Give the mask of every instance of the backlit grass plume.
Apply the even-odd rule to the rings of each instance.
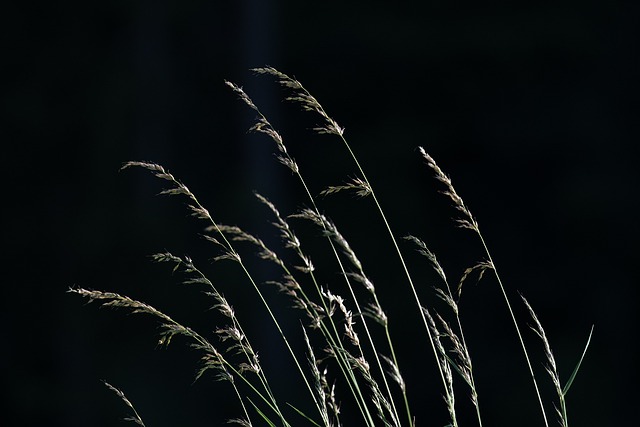
[[[304,196],[297,211],[283,214],[267,196],[255,193],[255,198],[282,241],[274,247],[238,226],[221,224],[186,185],[161,165],[152,162],[132,161],[124,164],[123,169],[145,169],[166,185],[160,194],[185,199],[189,214],[203,223],[202,236],[210,244],[212,261],[235,263],[245,280],[232,286],[247,286],[242,298],[255,298],[264,309],[267,321],[279,334],[279,344],[295,369],[285,374],[299,382],[306,393],[298,396],[299,402],[284,401],[272,381],[283,372],[271,372],[262,362],[247,324],[248,313],[237,312],[224,295],[224,286],[209,278],[191,258],[164,251],[151,256],[155,262],[169,264],[182,275],[184,285],[198,286],[211,301],[215,319],[209,332],[198,332],[148,304],[117,293],[75,288],[69,291],[99,305],[153,317],[160,325],[158,344],[168,346],[177,335],[201,355],[195,379],[202,381],[213,379],[228,383],[240,412],[230,422],[246,426],[335,426],[348,425],[408,427],[433,424],[433,420],[416,418],[426,415],[425,407],[448,414],[448,426],[459,426],[458,401],[469,398],[474,408],[472,418],[478,426],[483,426],[481,399],[492,397],[483,395],[484,385],[475,378],[476,369],[460,312],[463,285],[469,277],[493,277],[506,305],[534,387],[530,395],[539,405],[542,425],[550,426],[536,373],[521,328],[522,321],[514,313],[508,287],[504,284],[476,220],[446,174],[422,147],[417,150],[457,212],[456,223],[480,240],[484,253],[452,283],[435,255],[421,238],[411,235],[400,238],[394,232],[374,189],[341,127],[299,81],[271,67],[257,68],[254,73],[274,78],[286,91],[285,99],[311,113],[317,121],[314,131],[337,140],[353,163],[354,174],[339,184],[311,190],[303,167],[292,156],[284,139],[246,92],[233,82],[224,82],[256,116],[251,131],[266,135],[274,146],[277,160],[292,173]],[[418,325],[406,325],[407,319],[388,316],[384,298],[377,292],[389,283],[376,283],[367,273],[367,261],[354,251],[340,228],[322,208],[320,198],[344,192],[373,200],[374,214],[381,218],[384,228],[373,236],[388,243],[388,256],[398,258],[397,286],[405,286],[412,298],[403,309]],[[412,339],[428,350],[420,359],[433,365],[438,375],[437,382],[425,377],[424,382],[439,389],[445,401],[426,401],[405,379],[426,375],[423,367],[401,365],[402,355],[415,350],[400,346],[391,325],[401,325],[412,330]],[[573,372],[563,387],[547,335],[531,305],[523,298],[535,334],[541,339],[549,376],[556,392],[558,418],[561,426],[569,427],[566,396],[586,353],[591,335]],[[324,258],[317,266],[295,229],[303,223],[314,228],[324,239],[340,279],[327,282],[318,275],[318,268],[329,269]],[[416,285],[405,254],[417,249],[437,274],[438,281],[430,291]],[[291,317],[282,318],[268,294],[274,291],[282,295],[300,323],[293,326],[300,334],[291,334]],[[249,254],[273,265],[277,276],[264,278],[246,258],[246,247],[252,248]],[[134,413],[127,420],[145,426],[132,404],[120,390],[106,383]],[[342,419],[347,406],[360,417],[355,421]],[[433,304],[434,297],[444,301],[445,311],[438,311]]]

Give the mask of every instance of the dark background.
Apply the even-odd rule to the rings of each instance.
[[[151,160],[162,164],[186,183],[220,222],[241,225],[273,244],[279,240],[252,195],[254,189],[273,199],[286,215],[302,205],[297,181],[272,158],[273,144],[262,135],[246,134],[254,115],[223,85],[226,78],[243,86],[282,134],[315,193],[356,173],[339,139],[310,132],[317,119],[281,102],[283,92],[270,78],[252,75],[249,68],[269,64],[299,78],[340,124],[375,188],[397,236],[413,233],[430,243],[454,283],[464,269],[483,257],[477,238],[450,223],[455,213],[415,151],[420,144],[438,160],[476,217],[519,314],[518,290],[535,306],[553,345],[563,380],[569,377],[593,323],[596,335],[568,399],[572,425],[622,425],[633,422],[637,401],[637,188],[638,4],[632,1],[559,1],[524,4],[445,1],[420,2],[342,1],[211,1],[11,2],[2,13],[3,68],[1,125],[4,166],[4,271],[2,307],[2,425],[118,426],[128,411],[100,382],[101,378],[124,390],[149,425],[217,426],[238,415],[227,385],[205,378],[192,385],[198,356],[179,339],[166,350],[157,349],[154,321],[88,305],[65,290],[73,286],[115,291],[146,301],[206,333],[221,324],[195,289],[182,287],[168,267],[150,264],[149,254],[165,250],[197,259],[245,318],[277,387],[293,402],[297,393],[288,362],[259,305],[246,303],[250,290],[230,266],[209,266],[210,249],[197,237],[202,225],[187,217],[182,200],[154,197],[163,186],[140,171],[117,172],[125,160]],[[321,203],[357,251],[384,298],[390,316],[409,316],[394,324],[419,426],[443,425],[447,422],[432,358],[426,347],[402,273],[372,202],[339,195]],[[486,425],[542,425],[522,354],[494,279],[489,275],[479,285],[467,284],[461,305],[476,369]],[[438,283],[430,269],[403,246],[427,303],[438,305],[428,287]],[[545,396],[552,397],[535,337],[526,331]],[[282,314],[294,337],[299,335],[297,319]],[[311,246],[318,233],[299,224]],[[466,412],[465,390],[459,385],[460,412]],[[325,283],[338,281],[330,267]],[[271,271],[257,264],[266,281]]]

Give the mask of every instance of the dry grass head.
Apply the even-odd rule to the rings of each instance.
[[[370,427],[379,425],[416,427],[417,422],[411,409],[422,397],[410,397],[411,381],[405,382],[397,349],[392,336],[394,331],[410,327],[386,313],[377,293],[379,284],[365,274],[365,265],[336,225],[319,207],[319,203],[303,177],[300,166],[290,154],[281,135],[244,90],[235,83],[224,82],[256,116],[251,131],[265,135],[275,143],[277,160],[295,175],[308,199],[304,207],[289,215],[283,215],[272,201],[260,194],[255,194],[259,203],[266,207],[274,227],[281,240],[281,247],[269,247],[262,238],[237,226],[218,223],[189,188],[162,166],[152,162],[126,162],[121,169],[143,168],[168,185],[159,194],[186,198],[189,214],[207,223],[203,228],[203,238],[217,249],[213,261],[231,260],[242,271],[256,298],[263,306],[289,355],[315,409],[315,414],[304,414],[291,403],[284,405],[272,386],[267,372],[236,310],[191,258],[166,251],[152,255],[152,261],[170,264],[184,275],[183,284],[203,287],[205,295],[213,300],[213,310],[224,324],[209,331],[215,342],[148,304],[117,293],[74,288],[68,291],[103,306],[151,316],[160,323],[159,344],[167,347],[174,337],[181,336],[202,356],[196,380],[209,372],[228,383],[242,409],[241,416],[228,421],[245,427],[260,424],[289,427],[299,422],[289,421],[292,416],[300,417],[310,425],[329,427],[340,426],[343,412],[337,396],[345,396],[357,409],[361,424]],[[496,280],[510,313],[532,377],[544,422],[548,426],[543,402],[525,344],[506,289],[501,280],[477,222],[445,173],[421,146],[418,151],[458,213],[457,225],[474,231],[484,250],[477,263],[465,270],[455,289],[451,287],[442,265],[423,240],[414,236],[405,237],[436,271],[439,282],[430,294],[415,284],[407,262],[372,186],[340,127],[299,81],[271,67],[253,69],[256,74],[272,76],[288,93],[285,99],[317,115],[321,120],[315,131],[337,137],[354,161],[356,174],[339,185],[325,187],[318,195],[328,197],[345,191],[372,200],[388,235],[393,256],[397,256],[413,299],[405,308],[416,310],[422,324],[411,328],[416,340],[426,340],[433,355],[425,354],[423,359],[433,358],[439,374],[450,426],[458,427],[458,394],[460,385],[466,390],[475,409],[477,425],[482,426],[478,387],[460,313],[463,284],[472,276],[481,280],[488,270]],[[316,276],[319,268],[303,250],[303,242],[294,231],[296,220],[309,221],[326,238],[341,281],[325,283]],[[549,374],[559,401],[558,413],[563,427],[568,427],[565,396],[575,377],[589,342],[574,372],[563,388],[548,338],[529,302],[522,298],[534,323],[532,329],[542,341]],[[264,293],[275,290],[285,295],[294,309],[300,312],[302,355],[295,351],[289,336]],[[278,277],[260,281],[243,257],[248,246],[253,256],[276,266]],[[145,427],[141,418],[122,391],[105,383],[134,413],[127,420]],[[427,302],[434,296],[445,302],[445,309],[438,313]],[[390,328],[392,322],[399,322],[403,328]],[[419,368],[412,376],[422,374]]]

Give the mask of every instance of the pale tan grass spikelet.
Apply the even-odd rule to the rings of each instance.
[[[162,312],[147,304],[116,293],[91,290],[80,288],[70,288],[69,292],[78,294],[88,299],[89,303],[94,302],[100,303],[102,307],[121,308],[126,308],[133,314],[147,314],[153,316],[161,321],[161,328],[159,344],[168,346],[173,336],[182,335],[195,341],[194,347],[202,350],[214,356],[218,355],[218,352],[210,342],[190,328],[186,327],[175,321],[170,317]]]
[[[535,390],[536,395],[545,425],[548,427],[548,422],[545,409],[535,375],[528,352],[521,333],[519,323],[514,313],[508,296],[502,281],[495,268],[489,250],[481,233],[477,222],[453,186],[451,180],[440,168],[432,157],[426,153],[422,147],[419,147],[419,151],[429,167],[435,172],[436,178],[446,186],[446,190],[443,193],[453,201],[455,207],[463,216],[456,221],[460,227],[473,230],[479,238],[483,246],[488,260],[468,269],[463,279],[467,277],[469,272],[479,269],[481,274],[488,269],[493,270],[508,309],[521,346],[523,350],[526,362]],[[461,280],[458,289],[458,295],[460,295],[462,283],[465,281]]]
[[[436,179],[443,183],[447,189],[442,193],[449,197],[453,202],[456,209],[463,214],[463,217],[456,220],[460,227],[470,229],[479,233],[478,225],[471,213],[464,203],[463,199],[458,195],[454,187],[453,187],[451,179],[443,172],[432,157],[425,151],[423,147],[419,147],[418,150],[428,165],[434,172],[436,176]]]
[[[435,255],[427,246],[424,241],[412,235],[408,235],[403,238],[415,244],[418,248],[418,253],[419,253],[427,258],[434,269],[437,273],[443,280],[446,284],[447,278],[444,270],[438,261]]]
[[[307,348],[308,360],[314,381],[316,396],[314,396],[314,400],[316,400],[316,404],[320,407],[321,416],[325,426],[330,426],[331,424],[328,408],[330,406],[326,386],[327,385],[326,380],[321,373],[318,367],[318,362],[305,329],[303,326],[302,330],[305,344]]]
[[[380,388],[379,384],[372,375],[369,364],[364,356],[355,357],[347,352],[347,356],[351,365],[355,370],[359,371],[370,388],[371,394],[370,398],[377,411],[378,415],[383,421],[385,426],[400,427],[401,424],[390,402]]]
[[[255,111],[258,111],[258,109],[251,99],[245,92],[241,87],[232,82],[225,80],[224,79],[224,83],[233,90],[233,92],[237,94],[241,100],[245,103],[252,109]]]
[[[191,201],[188,207],[194,217],[210,222],[215,226],[215,223],[208,210],[202,206],[194,194],[190,191],[188,187],[177,179],[163,167],[155,163],[149,162],[130,161],[125,163],[122,167],[121,170],[127,169],[133,167],[140,167],[149,170],[158,178],[168,181],[174,185],[158,193],[161,195],[186,195]]]
[[[456,356],[455,365],[456,369],[461,375],[474,392],[472,373],[472,368],[471,359],[467,350],[457,333],[453,330],[449,323],[442,318],[439,313],[435,313],[441,326],[444,333],[441,335],[447,337],[451,344],[451,352]]]
[[[259,248],[258,255],[259,258],[270,261],[282,266],[284,263],[275,252],[268,248],[262,240],[248,233],[236,226],[230,226],[222,224],[218,224],[218,228],[221,232],[230,235],[232,240],[242,242],[248,242]]]
[[[450,292],[446,291],[439,287],[435,287],[434,290],[437,296],[445,302],[452,309],[453,313],[457,316],[459,315],[459,308],[457,303],[453,298]]]
[[[116,394],[133,412],[133,416],[124,418],[124,421],[128,421],[133,422],[137,424],[142,427],[145,427],[145,425],[135,408],[128,398],[125,395],[122,391],[103,380],[104,385]]]
[[[249,130],[266,134],[275,142],[279,151],[284,154],[287,154],[287,150],[282,137],[271,124],[242,88],[231,82],[225,80],[225,84],[231,88],[238,96],[242,101],[258,114],[256,122]]]
[[[386,328],[388,325],[388,318],[386,314],[383,310],[381,306],[376,302],[372,302],[365,308],[364,312],[370,316],[375,320],[381,325]]]
[[[190,257],[186,257],[182,258],[167,252],[152,255],[152,259],[157,262],[167,262],[176,263],[173,270],[174,274],[181,266],[183,268],[183,272],[191,276],[184,279],[181,283],[188,285],[204,285],[210,290],[205,292],[205,295],[215,298],[216,304],[211,308],[216,310],[224,316],[231,319],[235,319],[235,312],[233,308],[222,294],[218,292],[217,288],[213,284],[194,264]]]
[[[86,297],[89,303],[95,302],[99,302],[103,307],[122,308],[130,309],[132,314],[136,314],[145,313],[156,317],[170,324],[175,323],[170,317],[159,311],[147,304],[113,292],[105,292],[94,290],[90,290],[82,288],[71,288],[67,291]]]
[[[442,339],[446,335],[441,334],[431,314],[427,308],[422,307],[422,310],[425,315],[428,322],[428,325],[432,333],[433,341],[438,353],[438,358],[437,360],[444,378],[445,394],[444,398],[451,421],[451,426],[457,426],[457,416],[455,406],[455,397],[452,372],[451,367],[451,360],[447,353],[446,349],[442,343]]]
[[[344,128],[340,127],[337,122],[328,115],[322,106],[315,97],[310,94],[299,81],[279,71],[272,67],[255,68],[252,70],[258,74],[266,74],[276,77],[281,85],[293,91],[293,95],[286,98],[287,101],[293,102],[299,104],[304,110],[314,112],[318,114],[324,119],[325,123],[312,129],[319,133],[334,134],[334,135],[343,136]]]
[[[362,264],[352,249],[347,241],[338,230],[334,224],[325,216],[311,209],[302,209],[296,214],[289,215],[293,218],[307,219],[311,221],[323,229],[323,230],[342,250],[352,264],[361,272],[362,270]],[[363,280],[366,285],[372,286],[371,281]]]
[[[540,338],[543,343],[544,351],[547,362],[545,369],[551,378],[557,395],[562,407],[564,404],[564,395],[557,368],[556,361],[544,329],[535,312],[526,298],[522,295],[520,295],[534,323],[530,328]],[[563,415],[563,411],[557,409],[562,427],[566,427],[566,421]]]
[[[441,356],[440,364],[445,380],[445,389],[449,390],[451,396],[445,396],[453,424],[455,426],[455,400],[453,394],[453,385],[451,375],[452,366],[465,381],[470,389],[472,403],[476,408],[479,424],[482,425],[480,415],[477,390],[475,384],[471,359],[465,340],[459,315],[458,299],[460,298],[460,286],[455,299],[443,269],[435,255],[424,242],[416,237],[409,235],[404,238],[410,241],[416,245],[420,254],[426,257],[444,283],[446,287],[434,287],[436,295],[448,305],[454,313],[457,324],[458,332],[436,312],[436,314],[440,327],[440,331],[430,313],[425,309],[425,314],[429,320],[430,327],[436,340],[436,346]],[[448,338],[450,350],[446,351],[441,338]],[[473,269],[468,269],[467,275],[475,269],[486,267],[488,263],[483,263]],[[447,354],[453,353],[455,360]]]
[[[396,363],[390,358],[384,355],[380,355],[387,364],[388,364],[389,368],[388,372],[390,376],[398,385],[403,392],[406,390],[406,385],[404,380]]]
[[[228,260],[242,264],[242,259],[239,253],[238,253],[233,250],[229,250],[217,256],[212,259],[217,262],[217,261]]]
[[[324,309],[318,304],[312,301],[304,299],[301,295],[301,288],[299,284],[293,276],[287,274],[279,281],[267,281],[265,284],[277,286],[278,291],[290,297],[293,301],[293,308],[304,310],[311,322],[310,327],[313,329],[317,329],[321,327],[321,323],[325,316],[324,313]]]
[[[300,247],[300,242],[291,228],[284,218],[282,218],[279,212],[276,208],[274,204],[264,197],[256,193],[256,197],[269,208],[276,217],[277,222],[271,223],[278,228],[285,243],[285,247],[294,249],[300,259],[303,263],[303,265],[293,267],[298,270],[309,274],[313,272],[315,268],[311,260],[307,255],[303,253]]]
[[[227,301],[225,297],[216,290],[212,293],[209,293],[219,302],[212,307],[212,308],[216,309],[224,316],[230,319],[235,319],[235,312],[232,305]]]
[[[147,304],[116,293],[96,291],[79,288],[72,288],[68,292],[76,293],[86,298],[91,302],[95,301],[100,303],[102,307],[124,308],[128,309],[134,314],[148,314],[160,320],[161,324],[160,338],[158,344],[162,346],[168,346],[174,336],[183,335],[194,342],[189,346],[203,352],[200,361],[201,365],[195,376],[194,381],[198,380],[206,371],[214,370],[216,380],[228,381],[237,392],[234,382],[234,374],[229,370],[230,364],[218,350],[205,338],[190,328],[182,325],[164,313]]]
[[[236,424],[241,426],[242,427],[252,427],[250,420],[241,418],[232,418],[227,421],[227,424]]]
[[[334,186],[330,186],[320,192],[320,196],[325,196],[337,193],[346,190],[350,191],[354,191],[358,197],[365,197],[371,195],[372,191],[370,185],[365,181],[361,179],[356,177],[357,178],[350,178],[350,180],[342,185]]]
[[[280,214],[280,213],[274,204],[265,197],[255,192],[255,195],[259,201],[269,208],[276,218],[276,222],[271,223],[281,232],[281,237],[285,243],[285,247],[289,248],[298,249],[300,248],[300,242],[291,228],[287,222]]]
[[[457,287],[457,294],[459,299],[461,294],[463,285],[468,278],[470,274],[476,271],[480,272],[478,273],[477,283],[481,280],[485,272],[489,270],[494,270],[494,265],[490,260],[488,261],[483,261],[479,262],[473,266],[466,268],[462,275]]]
[[[343,297],[332,293],[329,289],[322,291],[322,294],[327,301],[329,306],[329,316],[331,317],[338,309],[344,317],[345,323],[345,334],[354,346],[359,347],[360,345],[360,339],[354,327],[355,323],[352,311],[347,308]]]
[[[347,276],[362,284],[365,288],[365,289],[371,293],[375,293],[375,287],[371,280],[362,273],[363,272],[359,273],[349,272]],[[355,253],[354,256],[355,258]]]
[[[276,157],[279,162],[287,167],[295,174],[299,174],[299,168],[296,162],[289,154],[285,145],[282,137],[280,134],[272,125],[241,87],[238,86],[231,82],[225,81],[225,82],[239,97],[243,101],[253,110],[257,113],[256,123],[248,130],[265,134],[271,138],[276,144],[279,153]]]
[[[434,288],[437,296],[447,303],[451,308],[456,316],[459,314],[457,301],[453,297],[445,272],[434,253],[428,248],[424,241],[412,235],[408,235],[403,238],[413,243],[418,247],[417,252],[428,259],[430,264],[444,283],[446,287],[446,291],[438,286]]]

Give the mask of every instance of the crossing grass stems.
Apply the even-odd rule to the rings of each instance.
[[[413,299],[409,305],[417,312],[416,339],[424,340],[431,355],[424,355],[436,365],[449,426],[459,426],[456,398],[461,392],[472,400],[477,426],[483,425],[480,401],[482,385],[476,382],[471,353],[460,316],[459,302],[465,281],[473,274],[479,279],[492,274],[506,305],[532,381],[531,398],[537,400],[541,416],[540,422],[547,427],[551,424],[523,334],[522,321],[516,317],[507,288],[502,280],[477,222],[447,176],[432,157],[420,146],[417,151],[436,179],[443,195],[447,197],[457,212],[456,224],[470,231],[480,242],[484,252],[477,263],[467,268],[457,282],[451,283],[436,256],[421,238],[411,235],[398,238],[393,231],[375,191],[341,127],[299,81],[271,67],[253,69],[256,74],[271,77],[284,88],[286,100],[313,114],[320,123],[313,130],[320,134],[327,134],[343,145],[355,168],[356,174],[339,185],[325,187],[316,197],[303,174],[303,169],[290,154],[282,136],[244,90],[232,82],[224,82],[256,116],[252,131],[266,135],[274,144],[277,161],[290,171],[305,195],[304,208],[284,216],[266,196],[255,194],[281,238],[282,245],[277,248],[268,247],[262,239],[238,227],[219,223],[188,187],[162,166],[152,162],[131,161],[124,164],[123,169],[142,168],[166,184],[161,194],[185,198],[190,214],[204,224],[204,238],[212,244],[215,262],[229,261],[237,265],[280,336],[282,346],[289,355],[314,411],[303,412],[295,402],[283,402],[272,387],[268,370],[264,368],[243,322],[223,293],[189,257],[163,252],[152,255],[154,262],[169,264],[182,273],[183,283],[201,287],[225,325],[215,329],[213,336],[205,336],[146,303],[116,293],[73,287],[68,291],[105,307],[119,308],[155,318],[160,323],[159,344],[167,347],[175,336],[181,336],[201,357],[196,380],[210,373],[214,379],[224,381],[231,389],[240,409],[237,417],[226,421],[244,426],[264,425],[277,426],[305,425],[330,427],[342,425],[341,404],[355,405],[363,426],[408,426],[425,425],[413,415],[412,404],[422,403],[419,396],[410,397],[398,356],[400,351],[389,325],[395,320],[388,317],[376,287],[365,273],[363,264],[336,225],[319,207],[321,198],[344,192],[371,199],[382,221],[393,255],[400,261],[401,275]],[[584,359],[593,331],[592,327],[583,351],[568,380],[562,383],[546,332],[530,303],[521,296],[534,333],[540,338],[546,360],[546,370],[555,390],[556,421],[563,427],[569,426],[566,396]],[[340,274],[340,283],[324,284],[317,275],[316,268],[291,224],[292,220],[306,221],[322,233]],[[284,294],[303,319],[299,337],[289,336],[265,294],[272,287]],[[439,281],[430,294],[418,288],[409,268],[405,252],[416,249],[437,274]],[[240,244],[252,245],[254,255],[274,265],[280,273],[278,278],[266,281],[259,279],[237,249]],[[106,387],[115,393],[132,412],[125,420],[144,426],[142,418],[122,391],[106,382]],[[444,301],[447,312],[438,312],[425,302],[434,295]],[[289,340],[300,337],[306,351],[301,354]],[[343,402],[337,400],[336,387],[342,387]]]

